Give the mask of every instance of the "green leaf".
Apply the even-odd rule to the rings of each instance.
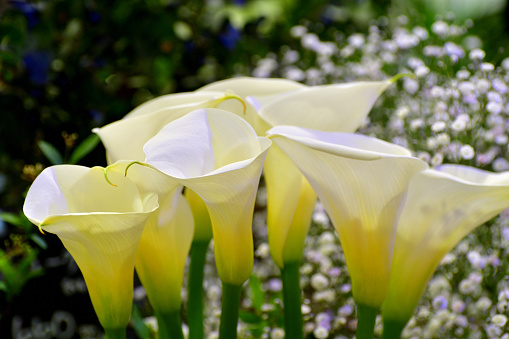
[[[24,227],[24,223],[19,216],[13,213],[6,212],[2,212],[1,214],[0,212],[0,219],[1,219],[5,222],[6,222],[15,226]]]
[[[258,324],[263,321],[263,318],[260,316],[250,312],[244,311],[240,311],[239,314],[239,319],[248,324]]]
[[[249,279],[249,284],[251,291],[251,299],[253,307],[257,310],[260,311],[265,299],[260,280],[255,275],[251,275]]]
[[[40,140],[39,142],[38,140],[38,145],[41,150],[45,156],[50,162],[53,165],[63,164],[63,158],[59,151],[52,145],[46,141]]]
[[[70,164],[74,164],[78,163],[81,159],[91,152],[98,144],[100,140],[99,136],[96,134],[92,134],[89,136],[78,145],[72,153],[70,157],[69,162]]]
[[[2,281],[0,281],[0,290],[6,292],[7,292],[7,288],[6,284]]]
[[[28,234],[33,230],[33,226],[31,222],[27,219],[25,215],[21,212],[17,215],[13,213],[5,212],[1,212],[0,215],[0,219],[1,219],[5,222],[18,227],[22,229]]]
[[[146,325],[139,310],[139,309],[135,303],[133,303],[131,321],[132,326],[134,329],[136,333],[139,338],[150,338],[152,337],[150,328]]]
[[[46,242],[40,235],[33,233],[29,235],[29,238],[40,247],[40,248],[45,250],[48,247]]]

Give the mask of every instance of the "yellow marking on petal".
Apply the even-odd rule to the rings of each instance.
[[[44,235],[46,234],[44,233],[41,227],[44,225],[37,225],[37,227],[38,227],[40,232]]]
[[[391,84],[395,83],[397,81],[402,78],[407,77],[414,79],[417,77],[413,74],[409,73],[401,73],[392,77],[389,81]]]
[[[216,107],[223,102],[227,100],[234,99],[238,100],[242,105],[243,107],[243,114],[245,115],[247,110],[247,106],[243,99],[239,96],[235,94],[231,91],[227,90],[224,96],[220,98],[214,100],[210,103],[212,108]]]

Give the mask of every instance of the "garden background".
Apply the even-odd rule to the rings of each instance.
[[[509,64],[509,10],[505,0],[424,1],[418,0],[299,1],[295,0],[216,1],[132,0],[109,2],[88,0],[78,1],[0,1],[0,137],[0,212],[0,338],[97,338],[102,334],[79,271],[55,235],[42,235],[21,213],[25,192],[40,171],[54,163],[75,163],[87,166],[106,165],[104,148],[91,130],[122,118],[126,113],[147,100],[168,93],[191,91],[211,82],[236,76],[282,77],[313,85],[350,81],[386,79],[400,73],[413,73],[416,77],[401,80],[382,95],[361,132],[409,147],[416,155],[434,165],[446,162],[467,164],[493,171],[509,170],[507,154],[507,88]],[[409,337],[501,337],[508,329],[495,315],[506,314],[509,292],[507,279],[509,232],[507,217],[503,216],[476,230],[449,255],[436,274],[404,336]],[[318,205],[301,272],[303,277],[305,329],[311,339],[352,337],[355,332],[355,315],[344,259],[329,220]],[[263,182],[255,210],[255,272],[246,286],[241,314],[241,337],[281,338],[281,285],[276,267],[270,261],[264,224]],[[207,331],[212,337],[217,330],[220,290],[211,250],[207,274]],[[150,337],[151,310],[141,288],[135,289],[135,305],[129,337]],[[457,117],[462,114],[470,116],[463,127]],[[460,85],[464,82],[471,82],[473,90]],[[438,119],[435,112],[451,116]],[[450,112],[457,107],[463,112]]]

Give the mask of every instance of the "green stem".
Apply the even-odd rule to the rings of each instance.
[[[220,322],[219,335],[219,339],[237,339],[237,327],[241,293],[242,289],[242,285],[236,285],[225,283],[223,283],[222,290],[222,305]]]
[[[156,317],[158,324],[158,339],[184,339],[184,335],[182,329],[182,325],[181,321],[180,310],[177,310],[172,312],[166,313],[156,313]]]
[[[105,338],[108,339],[126,339],[126,328],[124,327],[122,328],[104,328],[105,332]]]
[[[402,332],[406,325],[406,322],[397,321],[391,320],[384,320],[383,323],[383,328],[382,339],[397,339],[401,337]]]
[[[281,272],[283,288],[284,319],[285,327],[285,338],[300,339],[304,338],[303,329],[303,321],[301,307],[300,271],[299,273],[300,262],[286,262]]]
[[[204,267],[206,260],[206,256],[210,240],[206,241],[194,241],[191,248],[190,255],[189,273],[188,280],[188,296],[187,307],[188,317],[189,339],[204,339],[204,330],[203,326],[204,322],[203,310],[204,291],[203,287],[204,273]]]
[[[362,304],[357,304],[357,309],[358,321],[356,337],[358,339],[374,339],[374,330],[378,308],[373,307]]]

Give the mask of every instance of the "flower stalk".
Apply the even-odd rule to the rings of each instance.
[[[284,319],[285,327],[285,334],[286,338],[300,339],[304,338],[303,329],[303,323],[301,307],[301,300],[300,277],[299,270],[300,266],[300,262],[286,262],[281,270],[281,274],[283,286]]]
[[[204,305],[203,301],[204,295],[203,285],[204,275],[204,266],[206,262],[206,256],[210,241],[193,241],[190,254],[189,274],[188,283],[188,300],[187,305],[189,334],[189,339],[204,339],[204,331],[203,327],[204,317],[203,313]]]
[[[105,338],[108,339],[125,339],[126,337],[126,328],[124,327],[120,328],[104,328],[105,332]]]
[[[374,339],[374,330],[378,308],[358,303],[357,308],[358,321],[356,337],[358,339]]]
[[[177,310],[172,312],[166,313],[155,313],[158,325],[158,339],[184,339],[184,335],[182,329],[180,310]]]
[[[223,283],[222,288],[222,303],[220,323],[219,334],[219,339],[237,339],[237,328],[241,293],[242,289],[242,285]]]

